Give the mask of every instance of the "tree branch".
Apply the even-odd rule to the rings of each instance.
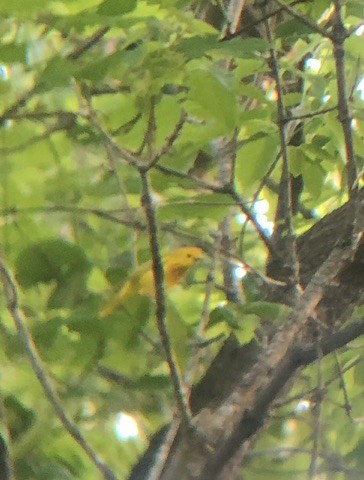
[[[149,237],[150,248],[152,256],[152,264],[155,290],[156,310],[156,317],[158,329],[165,355],[166,360],[169,368],[172,382],[181,417],[186,426],[192,428],[191,419],[191,415],[183,383],[174,355],[166,324],[166,310],[165,293],[164,272],[162,260],[159,249],[158,228],[149,183],[147,170],[139,169],[142,183],[142,206],[144,207]]]
[[[273,0],[281,6],[282,10],[288,12],[291,16],[295,18],[305,25],[309,27],[312,31],[313,32],[317,33],[324,37],[330,38],[330,34],[325,30],[327,29],[322,28],[315,22],[308,17],[304,16],[300,14],[293,8],[292,7],[293,3],[292,5],[287,4],[282,0]]]
[[[283,91],[280,76],[278,62],[273,40],[271,29],[267,20],[265,23],[266,28],[267,38],[270,44],[270,65],[276,85],[277,99],[277,121],[279,133],[282,161],[282,168],[276,216],[275,235],[278,249],[281,250],[280,257],[288,269],[287,279],[291,285],[294,301],[298,300],[300,291],[299,282],[299,265],[297,256],[296,245],[292,223],[292,196],[287,143],[286,134],[286,113],[283,101]],[[282,246],[282,249],[278,248]]]
[[[349,197],[355,196],[358,192],[357,171],[354,151],[352,131],[351,127],[352,119],[349,108],[347,97],[346,88],[345,57],[344,41],[348,38],[349,34],[343,23],[342,16],[341,0],[334,0],[334,11],[333,20],[334,24],[332,34],[330,38],[332,42],[336,67],[337,92],[338,96],[338,118],[341,124],[345,145],[346,169],[348,193]]]
[[[240,421],[232,433],[218,450],[207,464],[201,475],[199,476],[199,480],[208,480],[212,478],[216,478],[226,464],[240,447],[259,430],[265,421],[269,410],[274,400],[281,391],[289,379],[293,377],[298,368],[309,365],[318,359],[319,354],[316,346],[305,347],[295,344],[286,353],[280,364],[273,375],[269,383],[259,394],[254,404],[253,408],[245,410]],[[323,357],[337,349],[342,347],[353,340],[364,334],[364,318],[323,340],[320,347]]]

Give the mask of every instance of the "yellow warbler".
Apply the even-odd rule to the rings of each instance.
[[[110,300],[100,312],[100,317],[106,317],[110,315],[130,297],[137,294],[146,296],[152,298],[154,297],[154,283],[152,265],[153,262],[149,261],[139,267],[125,284],[121,290]],[[163,257],[164,270],[165,274],[165,283],[167,290],[181,282],[188,269],[199,259],[201,258],[203,253],[201,249],[197,247],[181,247]]]

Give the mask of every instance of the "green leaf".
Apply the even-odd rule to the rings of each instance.
[[[218,324],[223,322],[227,324],[230,328],[234,329],[234,333],[241,344],[247,344],[254,338],[256,329],[260,323],[258,316],[254,314],[248,314],[242,311],[241,305],[229,304],[231,305],[216,307],[210,314],[208,328],[211,328]]]
[[[239,93],[249,98],[257,100],[260,104],[264,104],[267,102],[265,94],[260,89],[253,85],[249,84],[241,84],[239,88]],[[246,112],[242,112],[243,114]]]
[[[357,35],[352,35],[346,40],[345,44],[345,47],[347,54],[352,55],[354,59],[356,58],[360,58],[362,55],[364,47],[364,39],[362,35],[361,36]]]
[[[302,173],[305,187],[310,194],[313,198],[317,198],[320,196],[323,186],[324,179],[326,175],[326,173],[320,165],[316,163],[307,163]]]
[[[110,267],[106,271],[105,275],[107,279],[112,286],[121,286],[127,279],[131,271],[135,268],[133,254],[129,251],[125,251],[116,257],[112,259],[112,263]]]
[[[303,173],[303,171],[307,162],[307,158],[304,152],[301,147],[288,146],[287,148],[289,163],[289,169],[291,174],[295,177]]]
[[[235,330],[234,333],[238,340],[241,345],[244,345],[250,342],[255,336],[255,332],[259,325],[260,324],[259,319],[256,315],[252,314],[244,315],[239,321],[239,325],[240,325],[239,329]]]
[[[219,50],[224,52],[235,57],[246,58],[253,58],[257,57],[257,53],[261,53],[266,52],[269,48],[269,44],[266,40],[259,38],[250,38],[246,39],[236,38],[225,42],[221,42],[219,46]]]
[[[238,61],[238,64],[236,69],[236,73],[239,78],[245,78],[250,76],[251,75],[255,74],[255,75],[262,70],[263,70],[264,66],[264,62],[262,60],[258,59],[246,59],[242,60]]]
[[[214,309],[210,312],[208,327],[210,328],[214,326],[219,323],[224,322],[228,324],[231,328],[238,329],[240,324],[236,318],[234,310],[229,306],[219,306]]]
[[[41,282],[48,283],[54,280],[59,283],[67,281],[74,272],[87,274],[90,268],[90,264],[82,248],[78,246],[60,239],[48,239],[25,247],[19,254],[15,262],[16,277],[21,286],[25,287],[29,287]]]
[[[123,1],[115,0],[105,0],[97,7],[97,13],[100,15],[111,16],[122,15],[131,11],[135,8],[137,4],[137,0],[121,0]]]
[[[171,384],[170,379],[167,375],[147,375],[147,374],[132,382],[132,388],[140,390],[148,390],[146,391],[153,390],[165,390],[169,388]]]
[[[279,25],[275,30],[275,36],[278,38],[296,37],[301,38],[306,35],[313,34],[312,28],[308,26],[300,20],[296,19],[291,19]]]
[[[209,35],[201,36],[197,35],[189,38],[185,38],[180,41],[177,46],[176,50],[184,54],[188,59],[199,58],[205,55],[210,50],[219,46],[218,39],[218,35],[214,34],[207,34]]]
[[[220,219],[226,212],[229,206],[234,204],[230,196],[222,194],[210,194],[206,195],[200,195],[190,200],[176,200],[174,204],[172,200],[170,205],[162,206],[158,208],[158,218],[161,220],[167,220],[179,218],[183,219],[184,218],[207,218]]]
[[[0,45],[0,62],[7,63],[13,63],[17,62],[21,63],[25,63],[26,59],[26,47],[24,44],[20,44],[10,43],[12,44]]]
[[[0,4],[0,12],[8,15],[11,14],[16,14],[18,18],[31,18],[40,10],[44,8],[50,4],[49,0],[35,0],[27,3],[25,8],[24,0],[2,0]]]
[[[7,422],[8,426],[10,425],[12,439],[15,441],[20,437],[31,427],[35,420],[36,416],[35,412],[22,403],[19,397],[11,394],[4,398],[3,404],[6,409],[7,418]]]
[[[309,8],[308,14],[312,16],[314,19],[318,19],[322,16],[326,9],[330,9],[329,8],[332,4],[331,0],[314,0],[316,1],[308,4],[308,10]]]
[[[208,54],[208,52],[216,51],[239,58],[255,58],[258,52],[265,52],[269,46],[268,42],[262,39],[255,38],[243,39],[237,38],[224,42],[220,41],[218,35],[214,34],[207,34],[203,36],[198,35],[188,38],[183,39],[178,43],[177,50],[185,54],[188,59],[200,58]]]
[[[52,319],[45,322],[38,322],[31,328],[32,335],[39,349],[40,348],[46,348],[44,349],[52,348],[52,346],[61,329],[66,323],[64,319],[58,317]]]
[[[75,77],[80,79],[91,80],[96,82],[100,81],[112,73],[116,76],[120,75],[126,68],[136,68],[141,66],[147,52],[146,51],[145,45],[141,44],[131,50],[125,50],[117,51],[103,58],[102,57],[88,63],[75,71]]]
[[[249,187],[264,176],[278,153],[278,139],[274,135],[270,136],[264,136],[253,141],[247,143],[241,147],[237,155],[237,179],[243,187]]]
[[[364,384],[364,363],[363,361],[359,361],[359,363],[355,366],[354,373],[354,379],[355,385],[359,385],[363,386]]]
[[[188,97],[189,101],[198,107],[197,111],[204,119],[212,119],[223,124],[229,130],[233,129],[236,123],[237,117],[237,100],[232,90],[225,85],[218,79],[208,71],[202,70],[194,70],[189,77],[189,81],[190,91]]]
[[[43,71],[38,78],[36,90],[38,92],[50,90],[57,87],[69,86],[72,77],[75,71],[76,67],[73,63],[65,58],[54,56],[48,63],[46,67]]]
[[[360,439],[355,447],[344,457],[345,461],[350,462],[351,465],[359,471],[363,471],[364,469],[364,439]]]
[[[238,306],[239,310],[242,314],[253,314],[261,318],[274,322],[283,318],[289,313],[290,309],[285,305],[271,302],[261,301],[255,302],[250,302],[246,304]]]

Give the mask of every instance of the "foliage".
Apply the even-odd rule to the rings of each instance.
[[[34,0],[26,6],[19,0],[2,0],[0,10],[1,178],[1,250],[17,281],[21,307],[28,328],[64,407],[92,447],[119,478],[124,478],[147,445],[149,436],[173,416],[174,394],[155,319],[155,303],[138,297],[131,306],[134,318],[125,312],[100,320],[98,313],[113,289],[117,291],[138,265],[151,259],[152,226],[145,215],[145,193],[140,166],[152,165],[147,173],[161,254],[183,245],[202,247],[207,255],[187,276],[184,287],[170,292],[167,299],[167,329],[180,375],[188,376],[195,343],[216,338],[204,351],[193,377],[197,381],[223,341],[233,331],[242,344],[250,342],[263,318],[277,325],[286,318],[288,307],[264,300],[266,249],[274,226],[278,184],[281,176],[281,148],[275,84],[269,63],[270,43],[268,39],[240,36],[221,42],[221,32],[202,16],[200,3],[189,0],[94,0]],[[347,199],[347,171],[342,126],[338,117],[337,70],[330,40],[297,19],[283,13],[273,34],[285,106],[296,117],[304,116],[304,143],[288,145],[289,167],[292,177],[304,177],[298,214],[292,220],[297,236]],[[350,472],[363,473],[361,412],[363,369],[355,347],[305,369],[277,411],[268,431],[260,438],[243,478],[306,478],[313,443],[316,397],[320,388],[327,388],[321,421],[320,468],[326,478],[350,478]],[[2,437],[7,437],[17,479],[98,479],[96,467],[61,424],[35,376],[3,299],[1,306],[1,367]],[[345,74],[353,123],[352,131],[359,172],[364,156],[363,101],[357,88],[362,75],[363,36],[353,31],[345,44]],[[330,1],[298,2],[296,11],[321,27],[330,23],[327,11]],[[140,429],[137,439],[121,441],[114,435],[118,411],[133,415]],[[360,0],[345,2],[344,17],[347,28],[358,26],[362,12]],[[244,298],[244,305],[226,304],[228,286]],[[225,175],[222,151],[233,156],[233,175]],[[347,394],[350,400],[352,424],[342,405]],[[239,266],[248,271],[242,282],[233,276]],[[224,247],[222,236],[229,236],[232,247]],[[306,56],[312,58],[300,71],[298,66]],[[343,388],[337,365],[345,370]],[[118,372],[116,383],[104,372]],[[230,286],[222,272],[231,269]]]

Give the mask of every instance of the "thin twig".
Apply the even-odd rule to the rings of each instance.
[[[36,90],[36,87],[32,87],[29,91],[25,93],[10,106],[0,115],[0,126],[2,126],[4,121],[8,119],[10,117],[9,116],[13,115],[22,107],[27,103],[34,94]]]
[[[340,364],[340,363],[337,352],[335,350],[334,355],[334,356],[336,367],[340,381],[340,388],[342,389],[344,398],[344,409],[349,419],[353,422],[354,422],[354,420],[352,416],[352,409],[344,377],[344,372]]]
[[[259,237],[269,252],[271,253],[274,251],[274,247],[271,241],[261,226],[257,221],[251,211],[246,205],[243,199],[239,193],[233,188],[225,192],[230,194],[231,198],[236,202],[242,212],[249,220],[252,224],[258,234]]]
[[[34,120],[39,121],[47,119],[56,117],[60,122],[64,123],[64,122],[68,123],[75,122],[76,118],[76,113],[74,112],[58,110],[59,111],[39,112],[34,112],[36,111],[31,112],[17,113],[10,114],[6,117],[9,119],[18,120]]]
[[[322,367],[323,353],[320,344],[321,338],[316,339],[317,361],[318,377],[317,381],[316,396],[315,396],[312,410],[313,428],[313,440],[310,459],[310,464],[308,470],[308,480],[315,480],[318,470],[319,447],[322,431],[322,406],[324,389],[323,388],[323,376]]]
[[[281,6],[282,10],[288,12],[291,16],[295,18],[305,25],[309,27],[312,31],[319,34],[324,37],[330,38],[330,34],[326,29],[322,28],[316,23],[308,17],[304,16],[300,14],[293,8],[289,4],[285,4],[283,0],[273,0]]]
[[[181,417],[183,421],[188,428],[192,428],[191,419],[191,415],[184,387],[175,358],[166,324],[166,310],[164,272],[163,265],[159,249],[158,228],[148,177],[148,171],[140,169],[140,174],[142,185],[142,205],[145,211],[152,261],[155,291],[156,309],[156,317],[157,325],[166,360],[169,368],[172,382]]]
[[[190,356],[190,362],[186,369],[185,381],[188,391],[188,398],[191,394],[192,388],[197,368],[198,368],[201,355],[201,340],[208,324],[209,320],[211,297],[215,287],[215,273],[221,242],[221,236],[220,232],[217,232],[209,269],[205,283],[205,294],[199,322],[195,332],[195,338],[196,342]]]
[[[155,154],[152,161],[149,166],[149,168],[154,167],[162,157],[169,153],[175,142],[179,136],[185,123],[186,117],[186,112],[182,111],[179,119],[174,128],[172,132],[166,140],[160,151]]]
[[[87,39],[86,39],[84,43],[68,54],[67,58],[70,60],[76,60],[98,42],[102,37],[109,29],[109,27],[102,27]],[[0,115],[0,127],[2,123],[13,115],[29,101],[37,91],[37,79],[35,85],[26,92],[10,106]]]
[[[120,224],[143,232],[146,228],[145,224],[141,223],[140,221],[129,219],[124,219],[116,216],[113,214],[121,213],[125,213],[126,209],[115,209],[105,210],[94,208],[87,208],[71,206],[56,205],[52,206],[28,207],[16,208],[18,207],[12,207],[5,209],[0,209],[0,215],[5,216],[39,213],[57,213],[62,212],[76,214],[91,214],[111,222]]]
[[[4,293],[8,310],[14,322],[20,339],[24,347],[32,368],[43,390],[45,396],[52,406],[58,419],[66,430],[82,449],[100,472],[105,480],[117,480],[117,478],[105,463],[99,458],[78,429],[73,421],[66,414],[61,401],[52,384],[44,368],[43,364],[33,340],[26,326],[23,314],[19,309],[18,294],[16,285],[9,271],[2,260],[0,258],[0,276],[4,289]]]
[[[283,90],[281,82],[277,56],[275,51],[272,33],[268,21],[266,21],[266,28],[267,38],[270,44],[270,65],[276,85],[277,99],[277,121],[278,125],[282,160],[282,170],[277,210],[277,217],[278,221],[283,223],[282,228],[280,225],[276,225],[277,232],[282,234],[278,241],[284,242],[284,249],[283,254],[285,258],[285,263],[289,269],[289,279],[294,287],[293,291],[297,301],[299,294],[299,265],[296,248],[296,243],[293,230],[292,221],[291,187],[289,165],[286,131],[286,123],[285,118],[287,117],[283,101]]]
[[[172,175],[182,179],[187,179],[194,182],[202,188],[208,189],[215,193],[219,193],[229,195],[252,224],[258,235],[270,253],[273,250],[273,245],[264,231],[264,230],[257,221],[252,213],[238,192],[234,189],[233,185],[219,185],[206,182],[194,176],[177,171],[168,167],[162,166],[157,164],[156,168],[167,176]]]
[[[294,115],[291,116],[285,119],[286,123],[287,123],[299,120],[308,119],[328,113],[332,112],[338,109],[338,105],[333,107],[329,107],[325,109],[319,110],[315,112],[311,112],[306,114]]]
[[[140,146],[134,154],[142,160],[143,160],[142,155],[145,146],[147,147],[147,151],[144,160],[145,165],[143,165],[143,168],[151,168],[148,167],[152,162],[154,146],[156,129],[155,112],[155,96],[150,97],[150,103],[149,108],[147,126],[143,137]]]
[[[274,408],[279,408],[287,405],[294,402],[295,404],[302,399],[310,397],[315,394],[316,388],[309,389],[292,396],[287,399],[279,401],[273,404]],[[364,358],[357,358],[351,362],[344,368],[340,368],[341,375],[355,367],[360,363],[364,361]],[[338,371],[337,373],[331,376],[324,384],[323,388],[326,389],[333,383],[340,379],[340,375]]]
[[[356,195],[358,191],[358,186],[356,182],[357,176],[357,171],[354,151],[352,130],[351,126],[352,122],[347,98],[346,85],[345,60],[345,54],[344,43],[349,34],[343,23],[341,1],[334,0],[334,13],[333,18],[334,24],[332,34],[330,38],[333,45],[334,56],[336,68],[336,74],[338,101],[338,117],[342,128],[345,144],[346,167],[348,194],[350,198]]]
[[[110,27],[106,26],[108,27],[102,27],[100,28],[80,45],[76,48],[70,53],[68,54],[67,58],[70,60],[76,60],[80,57],[87,51],[91,49],[110,29]]]
[[[290,458],[295,455],[310,455],[311,451],[307,449],[289,447],[248,451],[246,453],[246,458],[266,457],[270,456],[274,458],[274,460]],[[351,469],[344,464],[344,460],[336,454],[329,454],[325,451],[318,451],[318,457],[325,461],[327,466],[327,471],[342,472],[348,475],[348,478],[353,479],[358,479],[362,477],[358,470]]]
[[[75,83],[77,87],[78,95],[81,105],[82,110],[84,110],[84,115],[90,122],[101,136],[105,143],[119,158],[123,160],[131,166],[136,167],[139,159],[137,155],[127,149],[122,147],[117,144],[113,137],[111,133],[107,131],[100,121],[98,117],[96,112],[92,106],[89,98],[87,98],[81,88]]]
[[[72,114],[67,117],[61,117],[57,123],[48,127],[45,132],[39,135],[34,136],[27,141],[23,143],[10,147],[0,149],[0,155],[9,155],[26,149],[44,140],[51,138],[51,135],[60,131],[68,130],[74,127],[75,123],[75,118]]]
[[[233,33],[230,33],[222,38],[221,41],[228,41],[236,37],[240,36],[246,32],[251,30],[252,28],[257,26],[261,24],[265,21],[275,16],[280,14],[280,13],[285,10],[285,5],[270,12],[256,20],[248,23],[241,28],[237,30]],[[290,5],[290,8],[298,4],[306,2],[308,0],[294,0]]]

